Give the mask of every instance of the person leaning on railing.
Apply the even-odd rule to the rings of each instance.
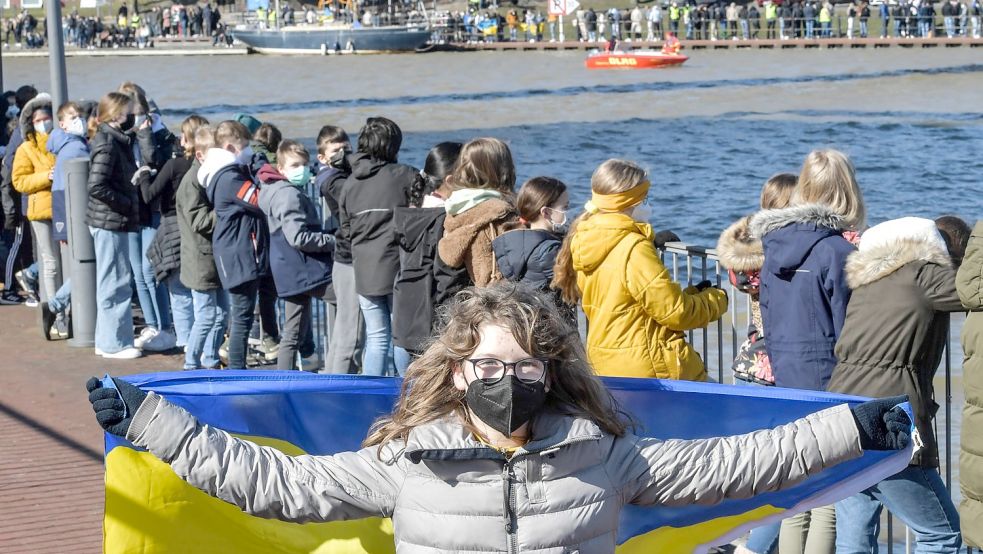
[[[651,377],[699,381],[708,380],[704,364],[696,352],[685,340],[685,331],[706,326],[727,311],[727,293],[707,282],[684,289],[674,281],[659,259],[645,201],[650,185],[646,172],[634,163],[620,160],[607,160],[595,171],[591,179],[592,199],[572,225],[557,257],[553,287],[561,290],[564,301],[573,305],[580,299],[588,320],[587,353],[591,363],[599,374],[608,376]]]

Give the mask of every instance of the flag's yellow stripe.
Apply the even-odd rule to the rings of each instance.
[[[633,537],[617,548],[617,554],[649,554],[657,552],[661,554],[692,554],[698,545],[702,545],[722,536],[741,525],[760,520],[770,515],[780,513],[785,510],[768,504],[742,514],[717,518],[682,528],[664,527]]]

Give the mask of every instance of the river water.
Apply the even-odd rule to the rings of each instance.
[[[536,175],[552,175],[570,184],[575,207],[587,200],[591,171],[608,157],[623,157],[642,163],[652,173],[655,227],[673,229],[687,242],[709,246],[731,221],[754,210],[761,185],[772,173],[797,172],[803,158],[813,148],[834,147],[846,151],[854,160],[872,223],[905,215],[936,216],[953,212],[971,223],[983,215],[982,155],[983,145],[983,51],[971,48],[889,49],[695,51],[687,65],[669,70],[609,72],[586,71],[583,52],[450,53],[339,57],[230,56],[226,57],[69,58],[68,63],[70,97],[95,99],[127,79],[141,84],[155,99],[173,130],[187,114],[200,113],[215,122],[242,111],[279,125],[285,136],[310,141],[322,124],[341,125],[354,135],[366,117],[383,114],[399,123],[405,133],[401,161],[420,167],[430,146],[441,141],[494,135],[512,146],[520,181]],[[42,90],[48,86],[48,65],[36,59],[5,59],[4,78],[8,88],[31,82]],[[958,334],[954,332],[954,438],[957,442],[962,395]],[[943,404],[942,381],[937,381],[939,404]]]

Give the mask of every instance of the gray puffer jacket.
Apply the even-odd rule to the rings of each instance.
[[[447,419],[414,428],[407,442],[383,446],[370,448],[328,456],[292,456],[233,437],[223,431],[200,423],[189,413],[151,392],[135,415],[126,438],[165,461],[189,484],[258,516],[296,522],[346,520],[374,516],[392,518],[398,553],[493,552],[529,552],[543,554],[614,552],[620,511],[625,504],[668,505],[715,504],[727,498],[747,498],[759,493],[790,487],[823,469],[861,455],[858,433],[848,405],[839,405],[773,429],[737,436],[686,441],[609,435],[589,420],[549,413],[542,414],[533,422],[533,440],[508,458],[478,442],[459,422]]]

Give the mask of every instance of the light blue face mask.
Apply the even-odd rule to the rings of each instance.
[[[293,168],[286,173],[287,180],[292,184],[299,187],[305,186],[309,183],[311,176],[311,171],[308,165]]]

